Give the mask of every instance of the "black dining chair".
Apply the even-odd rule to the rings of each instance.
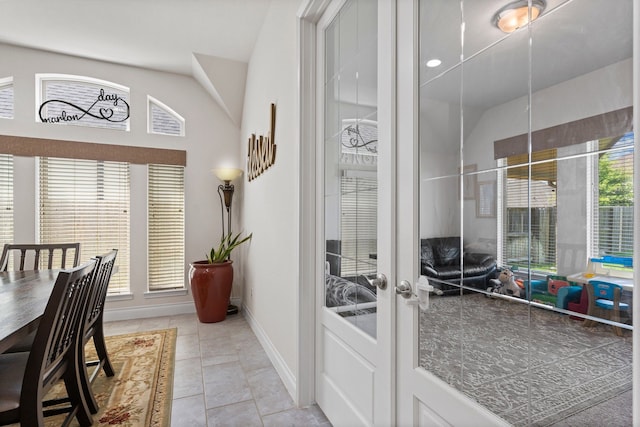
[[[114,376],[114,370],[108,356],[107,349],[104,338],[103,321],[104,305],[117,254],[117,248],[103,255],[96,256],[97,264],[87,304],[86,316],[82,333],[82,348],[92,339],[95,347],[98,360],[86,362],[84,350],[79,353],[81,367],[80,372],[82,389],[90,411],[95,414],[99,409],[91,389],[91,385],[102,368],[108,377]],[[95,366],[91,374],[87,372],[87,367]]]
[[[14,270],[13,268],[9,268],[9,262],[10,254],[14,253],[14,257],[19,257],[19,266],[15,270],[37,270],[42,269],[41,262],[46,260],[46,269],[62,268],[70,268],[78,266],[80,257],[80,243],[74,243],[34,244],[5,244],[0,259],[0,271]],[[54,263],[55,257],[60,255],[59,263]]]
[[[86,402],[80,385],[78,357],[87,301],[90,287],[94,277],[95,259],[74,269],[60,271],[58,275],[37,330],[31,351],[18,353],[0,354],[0,426],[19,422],[22,427],[44,426],[44,417],[69,412],[62,425],[68,425],[75,417],[82,427],[92,425],[92,417]],[[69,406],[63,407],[48,408],[50,402],[43,402],[43,398],[51,387],[62,379],[68,395]]]

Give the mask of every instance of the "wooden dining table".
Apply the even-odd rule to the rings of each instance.
[[[29,334],[37,329],[40,319],[44,312],[47,303],[60,270],[29,270],[27,271],[10,271],[0,272],[0,353],[4,352]]]

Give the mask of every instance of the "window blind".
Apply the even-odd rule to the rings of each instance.
[[[113,275],[109,285],[109,294],[129,293],[129,274],[130,176],[128,163],[41,157],[39,164],[39,223],[40,243],[70,242],[80,242],[81,246],[80,254],[81,264],[94,256],[105,253],[112,249],[118,249],[118,256],[116,260],[117,273]]]
[[[633,256],[633,155],[634,137],[633,133],[628,133],[613,144],[609,150],[600,153],[597,163],[598,179],[598,193],[592,206],[593,212],[593,229],[590,255],[598,257],[604,255],[627,256]]]
[[[6,154],[0,154],[0,246],[9,243],[13,243],[13,156]]]
[[[173,289],[181,289],[185,287],[185,278],[184,231],[185,222],[184,211],[184,168],[180,166],[156,165],[148,165],[148,174],[148,288],[150,292]]]
[[[341,176],[341,276],[346,277],[353,277],[363,274],[376,273],[376,260],[369,256],[377,253],[377,178],[353,177]]]
[[[180,136],[184,136],[184,130],[185,120],[183,118],[168,107],[151,97],[148,97],[149,125],[149,131],[150,133]]]
[[[9,119],[13,119],[14,113],[14,90],[13,81],[10,77],[9,79],[0,79],[0,118]]]
[[[556,149],[552,149],[533,153],[531,165],[511,167],[507,171],[504,197],[506,201],[506,214],[504,224],[505,230],[503,234],[504,262],[511,267],[529,268],[542,271],[551,272],[557,271],[556,252],[556,234],[557,212],[556,196],[557,166],[555,159]],[[526,162],[521,155],[507,157],[507,165],[519,165]]]

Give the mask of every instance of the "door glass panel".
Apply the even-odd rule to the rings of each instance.
[[[493,24],[494,13],[502,6],[488,0],[420,0],[420,12],[420,192],[420,270],[434,288],[428,309],[420,311],[419,364],[513,425],[603,424],[608,421],[602,405],[613,401],[625,425],[631,425],[633,298],[633,157],[636,142],[633,131],[632,0],[621,0],[614,9],[608,1],[530,1],[529,6],[544,5],[540,18],[507,35]],[[427,67],[427,61],[439,55],[444,58],[440,67]]]
[[[376,287],[370,283],[377,273],[377,89],[377,9],[374,1],[353,0],[346,3],[325,32],[326,63],[324,92],[325,120],[324,127],[325,193],[325,307],[371,336],[376,337]]]

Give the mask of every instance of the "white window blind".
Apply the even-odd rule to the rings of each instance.
[[[80,263],[88,261],[91,257],[105,253],[112,249],[118,249],[116,264],[117,272],[112,278],[109,285],[109,294],[129,293],[129,279],[130,177],[129,163],[86,160],[81,160],[41,157],[40,161],[39,194],[40,212],[39,239],[41,243],[70,242],[81,242]]]
[[[557,164],[554,160],[556,153],[555,149],[534,152],[532,162],[529,169],[527,154],[507,157],[507,165],[521,165],[507,169],[504,197],[506,202],[506,215],[504,221],[503,245],[504,257],[503,262],[512,267],[530,268],[536,270],[554,273],[557,269],[556,252],[556,237],[557,211],[556,198]]]
[[[376,260],[369,255],[377,254],[377,178],[352,177],[344,176],[341,179],[341,277],[353,277],[363,274],[376,273]]]
[[[627,133],[607,150],[599,154],[597,162],[598,193],[592,206],[593,212],[593,229],[591,247],[591,256],[599,257],[604,255],[625,256],[633,256],[633,173],[634,137],[633,133]]]
[[[184,167],[180,166],[158,165],[148,165],[148,257],[149,269],[148,276],[149,292],[184,288],[185,281],[184,228],[185,224],[184,209]]]
[[[0,154],[0,246],[13,242],[13,156],[6,154]]]
[[[0,79],[0,118],[13,119],[14,113],[14,93],[13,78],[6,78],[4,79]]]
[[[184,132],[185,122],[184,118],[167,106],[159,101],[151,97],[148,97],[149,122],[148,131],[149,133],[169,135],[180,136],[184,136]]]

